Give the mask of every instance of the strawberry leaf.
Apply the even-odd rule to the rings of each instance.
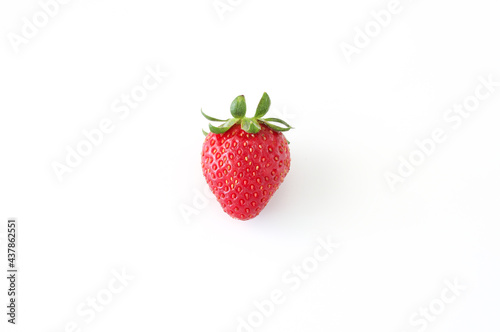
[[[261,130],[261,126],[259,125],[257,120],[253,119],[252,119],[250,124],[249,133],[257,133]]]
[[[230,128],[235,124],[240,121],[238,120],[240,119],[233,118],[231,119],[230,119],[223,124],[224,127],[228,127]]]
[[[251,120],[248,118],[243,118],[241,122],[241,127],[244,131],[249,132]]]
[[[202,115],[208,120],[210,121],[219,122],[224,122],[228,120],[226,119],[227,120],[222,120],[211,117],[207,115],[201,110]]]
[[[227,131],[235,124],[239,121],[239,119],[233,118],[231,119],[230,119],[220,126],[219,127],[211,126],[213,125],[209,124],[210,131],[213,133],[218,134],[224,133]]]
[[[232,114],[234,118],[240,119],[246,116],[246,103],[245,98],[243,95],[239,95],[241,96],[236,97],[232,103],[230,109]]]
[[[245,118],[243,118],[241,122],[241,125],[242,129],[248,133],[258,133],[261,129],[260,125],[259,125],[255,119]]]
[[[289,125],[289,124],[282,120],[277,118],[268,118],[264,119],[261,119],[268,122],[270,121],[271,122],[276,122],[284,125],[288,127],[289,128],[294,128]]]
[[[256,111],[255,118],[260,118],[264,116],[269,110],[271,102],[269,97],[267,93],[265,91],[259,103]]]
[[[282,132],[287,131],[293,128],[289,127],[285,128],[283,128],[275,125],[263,120],[258,120],[262,122],[272,129],[276,131]]]
[[[212,133],[216,134],[220,134],[224,133],[230,129],[230,127],[216,127],[210,124],[209,123],[209,128]]]
[[[217,127],[209,124],[210,132],[217,134],[221,134],[226,132],[236,124],[241,124],[241,127],[245,132],[253,134],[257,133],[262,129],[261,124],[265,124],[274,131],[283,132],[293,129],[289,124],[282,120],[277,118],[262,118],[269,110],[271,102],[268,94],[264,92],[257,108],[255,116],[251,118],[245,117],[246,113],[246,104],[245,97],[241,95],[235,98],[232,103],[230,108],[233,118],[222,120],[207,115],[201,110],[202,115],[209,121],[222,122],[224,123]],[[281,126],[271,123],[272,122],[282,125]],[[207,134],[204,130],[205,137]]]

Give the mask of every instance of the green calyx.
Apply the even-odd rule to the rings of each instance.
[[[263,118],[269,110],[271,102],[268,95],[265,91],[258,105],[255,115],[251,118],[245,117],[246,113],[246,104],[245,97],[241,95],[235,98],[231,105],[230,110],[233,118],[223,120],[211,117],[207,115],[201,110],[202,115],[208,120],[215,122],[224,122],[219,126],[214,126],[210,123],[209,126],[210,132],[217,134],[221,134],[227,131],[236,124],[240,124],[242,129],[246,132],[254,134],[259,132],[261,129],[261,124],[265,124],[273,130],[280,132],[284,132],[293,128],[283,120],[275,118]],[[209,134],[202,130],[205,136]]]

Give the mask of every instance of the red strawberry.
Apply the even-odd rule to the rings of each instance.
[[[284,120],[273,118],[262,119],[269,109],[270,101],[268,94],[264,93],[253,118],[246,118],[246,105],[244,96],[236,97],[231,106],[231,112],[234,118],[223,120],[215,119],[201,112],[209,121],[225,122],[217,128],[209,124],[211,133],[207,134],[203,144],[202,157],[202,167],[205,178],[210,188],[217,198],[224,211],[234,218],[242,220],[252,219],[260,213],[283,181],[290,168],[290,154],[287,140],[281,132],[292,129]],[[285,128],[274,125],[269,122],[276,122],[286,126]]]

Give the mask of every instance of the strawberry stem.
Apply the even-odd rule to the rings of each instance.
[[[264,93],[258,105],[255,115],[251,118],[245,117],[246,113],[246,104],[245,97],[241,95],[235,98],[232,103],[230,109],[233,118],[224,120],[217,119],[207,115],[202,110],[201,113],[207,120],[215,122],[225,122],[217,127],[210,124],[209,125],[210,132],[217,134],[223,134],[236,124],[240,124],[243,130],[248,133],[258,133],[261,129],[261,123],[266,125],[273,130],[280,132],[287,131],[294,128],[289,125],[289,124],[282,120],[277,118],[271,118],[261,119],[269,110],[271,101],[267,93]],[[278,126],[269,122],[274,122],[284,126],[285,127]],[[202,132],[206,135],[207,135],[205,131]]]

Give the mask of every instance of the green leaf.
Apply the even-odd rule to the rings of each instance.
[[[244,117],[246,113],[246,103],[245,98],[243,95],[239,95],[241,96],[236,97],[232,103],[230,109],[232,114],[234,118],[236,118],[240,119]]]
[[[276,122],[282,124],[290,128],[294,128],[289,125],[289,124],[282,120],[277,118],[267,118],[262,120],[267,121]]]
[[[249,132],[251,124],[251,120],[248,118],[243,118],[241,123],[241,127],[244,131]]]
[[[236,124],[241,124],[241,127],[245,132],[253,134],[257,133],[262,129],[262,125],[266,125],[272,130],[280,132],[284,132],[293,128],[290,125],[281,119],[273,118],[262,118],[269,110],[271,103],[268,93],[264,92],[258,106],[254,117],[250,118],[245,117],[246,113],[246,104],[245,97],[241,95],[235,98],[232,103],[230,109],[233,117],[225,120],[218,119],[207,115],[201,110],[203,116],[210,121],[224,122],[217,127],[209,123],[210,132],[216,134],[222,134],[226,132]],[[203,130],[204,135],[206,136],[209,134]]]
[[[260,118],[264,116],[269,110],[271,102],[269,97],[267,93],[265,91],[258,105],[257,110],[255,116],[255,118]]]
[[[284,128],[283,128],[272,124],[268,122],[263,120],[259,120],[268,126],[272,129],[276,131],[282,132],[287,131],[293,128],[290,127]]]
[[[202,131],[205,137],[209,134],[204,130],[202,128]]]
[[[244,131],[248,133],[254,133],[252,134],[258,133],[261,129],[260,125],[257,122],[257,120],[248,118],[243,118],[241,122],[241,126]]]
[[[221,126],[225,127],[229,127],[230,128],[235,124],[238,122],[239,122],[240,119],[233,118],[228,120]]]
[[[230,127],[216,127],[210,124],[209,125],[210,131],[215,134],[220,134],[224,133],[230,129]]]
[[[257,133],[261,130],[261,126],[258,124],[257,120],[253,119],[251,119],[250,123],[250,127],[248,131],[246,132],[251,133]]]
[[[210,124],[209,125],[210,130],[212,133],[219,134],[225,133],[227,131],[235,124],[240,120],[238,119],[232,118],[234,119],[230,119],[220,126],[218,127],[216,127]]]
[[[202,115],[208,120],[210,121],[219,122],[224,122],[228,120],[226,119],[227,120],[222,120],[211,117],[207,115],[201,110]]]

